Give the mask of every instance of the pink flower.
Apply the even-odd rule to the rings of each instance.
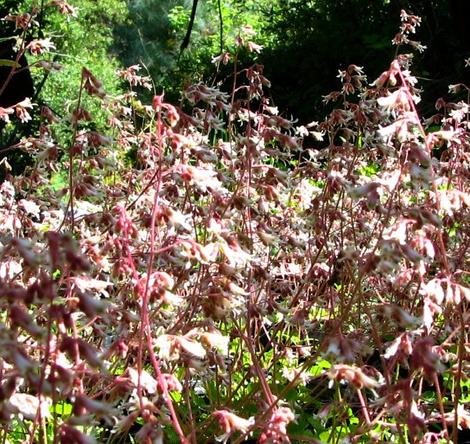
[[[8,15],[4,17],[4,20],[15,22],[15,25],[16,29],[26,29],[26,28],[31,26],[32,22],[32,19],[30,14],[26,13],[19,15],[8,14]]]
[[[224,52],[217,56],[212,57],[212,63],[216,64],[221,62],[222,63],[225,65],[230,61],[231,57],[231,56],[229,52]]]
[[[343,364],[339,364],[333,366],[330,370],[328,375],[330,379],[338,381],[346,381],[350,383],[355,387],[359,389],[364,387],[369,388],[377,388],[380,384],[374,379],[366,375],[362,370],[363,369],[357,367]]]
[[[90,71],[85,68],[82,68],[82,72],[83,84],[84,88],[88,93],[90,95],[95,95],[103,99],[106,95],[103,89],[103,83],[97,79]]]
[[[137,75],[137,73],[142,68],[138,65],[133,65],[124,70],[118,71],[118,77],[127,80],[131,86],[136,86],[140,85],[147,89],[151,90],[151,81],[150,77]]]
[[[8,401],[22,417],[30,420],[34,420],[39,410],[40,415],[42,418],[46,418],[50,416],[49,408],[52,403],[49,398],[39,397],[24,393],[14,393],[8,400]]]
[[[212,413],[212,414],[219,422],[220,427],[224,430],[224,434],[216,438],[219,441],[226,442],[232,433],[238,431],[242,433],[246,433],[254,423],[254,418],[245,419],[240,417],[233,413],[227,410],[218,410]]]
[[[422,369],[426,377],[431,380],[434,375],[443,371],[445,366],[440,362],[439,356],[435,351],[433,344],[433,339],[429,336],[417,340],[414,344],[411,359],[411,369]]]
[[[73,6],[72,6],[65,1],[63,0],[54,0],[48,5],[52,5],[57,6],[60,13],[66,15],[70,15],[74,17],[77,17],[77,8]]]
[[[408,94],[406,88],[400,88],[391,94],[387,96],[377,99],[377,103],[386,110],[390,112],[396,109],[404,111],[410,111],[411,109],[409,101]]]
[[[255,43],[251,41],[248,41],[247,44],[247,48],[249,52],[253,52],[260,53],[263,48],[263,46]]]
[[[78,444],[95,444],[96,442],[94,438],[85,435],[75,428],[72,427],[65,424],[62,424],[60,431],[61,438],[61,442],[66,442]]]
[[[31,41],[27,46],[32,55],[40,55],[51,50],[55,49],[55,45],[54,44],[49,37],[45,39]]]
[[[14,113],[14,109],[10,107],[6,108],[0,107],[0,120],[2,120],[6,123],[8,123],[10,122],[9,115],[13,114]]]
[[[287,425],[291,422],[295,420],[295,416],[293,412],[287,407],[282,407],[274,410],[268,422],[264,431],[261,435],[258,442],[261,444],[276,443],[290,443],[290,439],[287,435]]]
[[[31,102],[30,98],[27,98],[22,101],[18,103],[14,106],[17,116],[21,121],[22,122],[26,122],[31,120],[32,119],[30,115],[27,110],[27,109],[31,109],[33,108],[33,104]]]

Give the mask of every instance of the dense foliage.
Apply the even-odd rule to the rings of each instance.
[[[470,14],[470,3],[464,0],[396,0],[367,2],[358,0],[327,1],[279,0],[262,15],[261,25],[263,33],[274,37],[260,57],[267,74],[273,83],[273,94],[279,106],[288,110],[304,122],[317,119],[322,112],[321,97],[334,87],[334,82],[338,67],[345,69],[351,63],[361,64],[372,76],[378,76],[384,64],[394,56],[394,48],[389,47],[390,36],[394,35],[399,24],[400,9],[411,10],[422,18],[423,25],[418,31],[418,39],[425,43],[427,49],[414,52],[414,74],[420,78],[424,91],[419,107],[427,113],[431,113],[436,99],[447,94],[447,85],[465,80],[470,82],[470,73],[464,67],[464,60],[470,56],[470,45],[464,21]]]
[[[136,98],[135,88],[152,89],[150,80],[134,65],[118,72],[113,82],[127,81],[129,91],[113,95],[91,69],[81,68],[78,90],[62,116],[43,106],[39,133],[14,146],[30,154],[35,163],[21,175],[8,177],[0,186],[0,403],[1,439],[5,442],[93,443],[229,442],[233,443],[344,442],[456,443],[459,429],[470,429],[468,340],[469,302],[469,155],[470,127],[468,101],[437,101],[437,114],[425,117],[418,114],[419,90],[407,49],[419,47],[413,36],[420,19],[402,11],[400,30],[393,40],[399,51],[376,81],[367,80],[362,68],[351,63],[339,75],[340,88],[325,97],[333,109],[324,120],[301,127],[284,118],[268,98],[270,84],[259,64],[246,68],[238,64],[239,56],[259,51],[252,26],[244,26],[236,34],[231,52],[223,52],[213,62],[233,68],[231,88],[226,91],[198,82],[185,88],[180,106],[168,103],[162,93],[148,104]],[[1,121],[28,120],[33,103],[25,101],[0,109]],[[47,5],[70,17],[73,11],[64,0],[56,0]],[[47,54],[47,44],[41,39],[26,44]],[[31,23],[17,14],[10,17],[22,30]],[[94,126],[95,115],[107,116],[106,125]],[[461,84],[451,86],[455,94],[469,89]]]
[[[195,19],[188,46],[183,50],[181,46],[187,31],[190,18],[192,2],[188,0],[139,0],[128,3],[129,13],[128,21],[115,28],[115,41],[114,48],[125,66],[136,64],[143,65],[147,73],[155,81],[158,94],[164,91],[169,100],[176,102],[180,101],[182,89],[192,83],[204,80],[208,83],[214,82],[214,67],[211,61],[214,55],[229,50],[233,50],[241,27],[247,25],[260,29],[265,2],[230,0],[205,0],[198,3]],[[253,61],[253,54],[246,59]],[[224,75],[219,77],[225,79]]]
[[[189,22],[192,0],[138,0],[129,2],[130,19],[125,26],[116,29],[117,42],[116,49],[126,66],[142,62],[160,88],[164,88],[169,99],[179,101],[181,88],[201,79],[211,84],[214,80],[214,70],[210,60],[215,53],[232,50],[240,26],[248,24],[258,33],[257,43],[265,47],[261,53],[256,55],[257,61],[265,66],[265,72],[274,85],[270,92],[276,105],[287,115],[293,115],[303,123],[320,119],[323,111],[322,97],[334,87],[338,68],[346,69],[352,62],[364,67],[371,76],[378,76],[384,66],[395,54],[389,43],[399,25],[400,9],[410,10],[422,17],[423,25],[419,31],[419,39],[426,43],[427,50],[414,53],[414,70],[425,88],[419,108],[430,114],[436,99],[447,94],[447,84],[470,80],[470,75],[464,66],[464,60],[470,56],[470,48],[465,18],[470,15],[470,4],[465,0],[378,0],[371,2],[356,0],[331,1],[327,0],[306,1],[302,0],[202,0],[198,2],[196,18],[188,48],[181,53],[180,48]],[[253,54],[238,54],[247,68],[254,60]],[[215,77],[216,81],[225,81],[229,72],[221,66],[220,74]]]
[[[13,19],[2,20],[2,31],[0,37],[5,40],[14,36],[17,53],[27,58],[34,88],[33,98],[37,108],[45,104],[58,116],[65,118],[74,105],[80,85],[81,66],[89,66],[106,84],[106,90],[113,95],[120,91],[120,81],[115,75],[116,69],[120,66],[114,56],[110,55],[109,51],[112,41],[112,28],[126,18],[126,6],[124,0],[107,0],[98,2],[91,0],[80,0],[79,7],[72,6],[62,7],[63,2],[36,2],[32,0],[1,0],[0,13],[2,17],[12,14],[29,14],[25,11],[34,11],[34,17],[26,28],[19,27]],[[7,125],[0,127],[0,148],[7,148],[37,130],[40,124],[38,112],[31,112],[31,119],[20,122],[13,120]],[[90,103],[95,116],[94,125],[99,129],[106,127],[106,115],[102,113],[100,107],[95,107]],[[67,123],[56,128],[59,138],[71,128]],[[24,82],[17,82],[13,87],[19,91],[25,90]],[[14,168],[19,162],[14,156],[8,159]],[[21,72],[13,77],[12,83],[21,76]],[[24,20],[28,20],[28,16],[24,15]],[[24,163],[19,166],[24,169]]]

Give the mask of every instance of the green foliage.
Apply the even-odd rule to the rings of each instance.
[[[195,21],[188,48],[180,53],[180,47],[186,33],[190,17],[192,2],[188,0],[140,0],[129,3],[129,20],[115,28],[115,47],[124,65],[142,64],[154,80],[158,92],[165,91],[167,98],[177,102],[180,98],[181,89],[194,82],[213,77],[215,70],[211,61],[212,57],[228,50],[233,50],[241,28],[247,24],[257,31],[262,29],[262,11],[269,2],[229,0],[221,0],[219,9],[219,0],[208,0],[199,2]],[[264,44],[264,37],[256,36],[257,43]]]
[[[35,12],[31,28],[25,35],[25,46],[32,40],[48,37],[54,46],[47,53],[35,55],[26,50],[27,57],[34,83],[35,92],[34,103],[38,105],[31,111],[32,123],[23,124],[14,119],[8,128],[2,129],[2,138],[10,144],[33,131],[39,124],[39,113],[42,105],[47,105],[55,115],[61,118],[68,115],[75,105],[80,85],[82,67],[86,66],[91,71],[106,84],[106,92],[113,96],[121,92],[120,81],[116,75],[116,69],[120,67],[118,60],[109,50],[113,41],[113,26],[124,21],[127,13],[126,0],[105,0],[98,2],[91,0],[74,0],[75,15],[62,15],[54,4],[32,0],[21,0],[16,3],[10,12],[19,14]],[[84,102],[94,119],[93,126],[98,130],[106,128],[108,115],[102,109],[101,105],[92,99],[84,98]],[[55,126],[55,134],[59,142],[66,141],[69,126],[63,122]],[[16,169],[24,169],[29,159],[21,160],[14,159]]]
[[[372,163],[367,165],[366,165],[358,170],[358,173],[363,176],[370,177],[374,176],[374,175],[380,171],[380,167],[378,164]]]
[[[76,98],[80,86],[81,70],[85,66],[106,85],[106,92],[112,95],[120,92],[120,82],[116,75],[116,71],[120,66],[117,60],[110,52],[110,48],[113,41],[112,29],[115,24],[124,21],[126,14],[125,0],[106,0],[97,2],[92,0],[76,0],[74,4],[78,9],[76,18],[67,18],[57,13],[47,13],[44,19],[47,27],[46,32],[51,36],[57,47],[54,59],[63,66],[61,71],[50,75],[41,94],[41,100],[60,116],[66,115],[74,105],[72,98]],[[106,125],[106,116],[98,105],[93,105],[93,100],[89,100],[90,112],[95,116],[95,124],[98,129]]]
[[[127,19],[122,23],[114,27],[114,49],[125,66],[140,64],[144,66],[160,90],[165,78],[171,74],[175,67],[180,40],[171,27],[171,20],[175,20],[179,28],[185,26],[189,17],[189,12],[185,15],[184,2],[177,0],[137,0],[127,3],[128,11]]]

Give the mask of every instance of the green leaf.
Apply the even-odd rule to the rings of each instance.
[[[371,177],[378,173],[380,170],[380,166],[377,164],[372,163],[359,169],[358,171],[361,176],[364,176]]]
[[[21,66],[20,64],[13,60],[5,59],[0,59],[0,66],[7,66],[11,67],[18,68]]]
[[[72,415],[73,405],[67,402],[61,402],[54,405],[50,408],[51,412],[61,416],[63,417]]]
[[[309,372],[312,376],[317,377],[323,374],[325,369],[326,370],[330,368],[331,368],[331,363],[324,359],[320,358],[319,357],[314,366],[310,368]]]

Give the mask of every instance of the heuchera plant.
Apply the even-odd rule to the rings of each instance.
[[[457,442],[458,429],[470,428],[468,403],[469,237],[469,101],[436,101],[437,114],[425,119],[418,113],[419,89],[410,71],[411,55],[400,54],[377,80],[369,84],[361,68],[353,64],[339,74],[341,89],[324,97],[337,105],[323,122],[300,126],[280,115],[264,93],[269,84],[260,65],[239,70],[235,59],[239,47],[256,48],[246,28],[237,40],[238,47],[223,55],[223,63],[234,63],[233,90],[227,94],[212,86],[200,84],[189,86],[179,107],[165,102],[164,96],[155,96],[152,105],[141,104],[132,88],[151,84],[135,65],[117,74],[131,86],[129,92],[119,97],[108,97],[105,85],[84,67],[75,108],[68,117],[72,134],[68,144],[60,147],[54,137],[55,116],[45,107],[39,137],[24,140],[16,147],[33,154],[37,162],[21,176],[9,178],[0,185],[0,417],[3,442],[91,443],[96,442],[186,443],[255,441],[262,443],[313,442]],[[109,134],[88,131],[93,116],[82,105],[85,93],[100,102],[109,115]],[[394,43],[423,48],[411,39],[420,18],[402,12],[402,27]],[[29,102],[0,110],[0,119],[26,118]],[[47,50],[47,39],[28,48]],[[469,92],[463,84],[451,89]],[[64,1],[55,4],[67,11]]]

